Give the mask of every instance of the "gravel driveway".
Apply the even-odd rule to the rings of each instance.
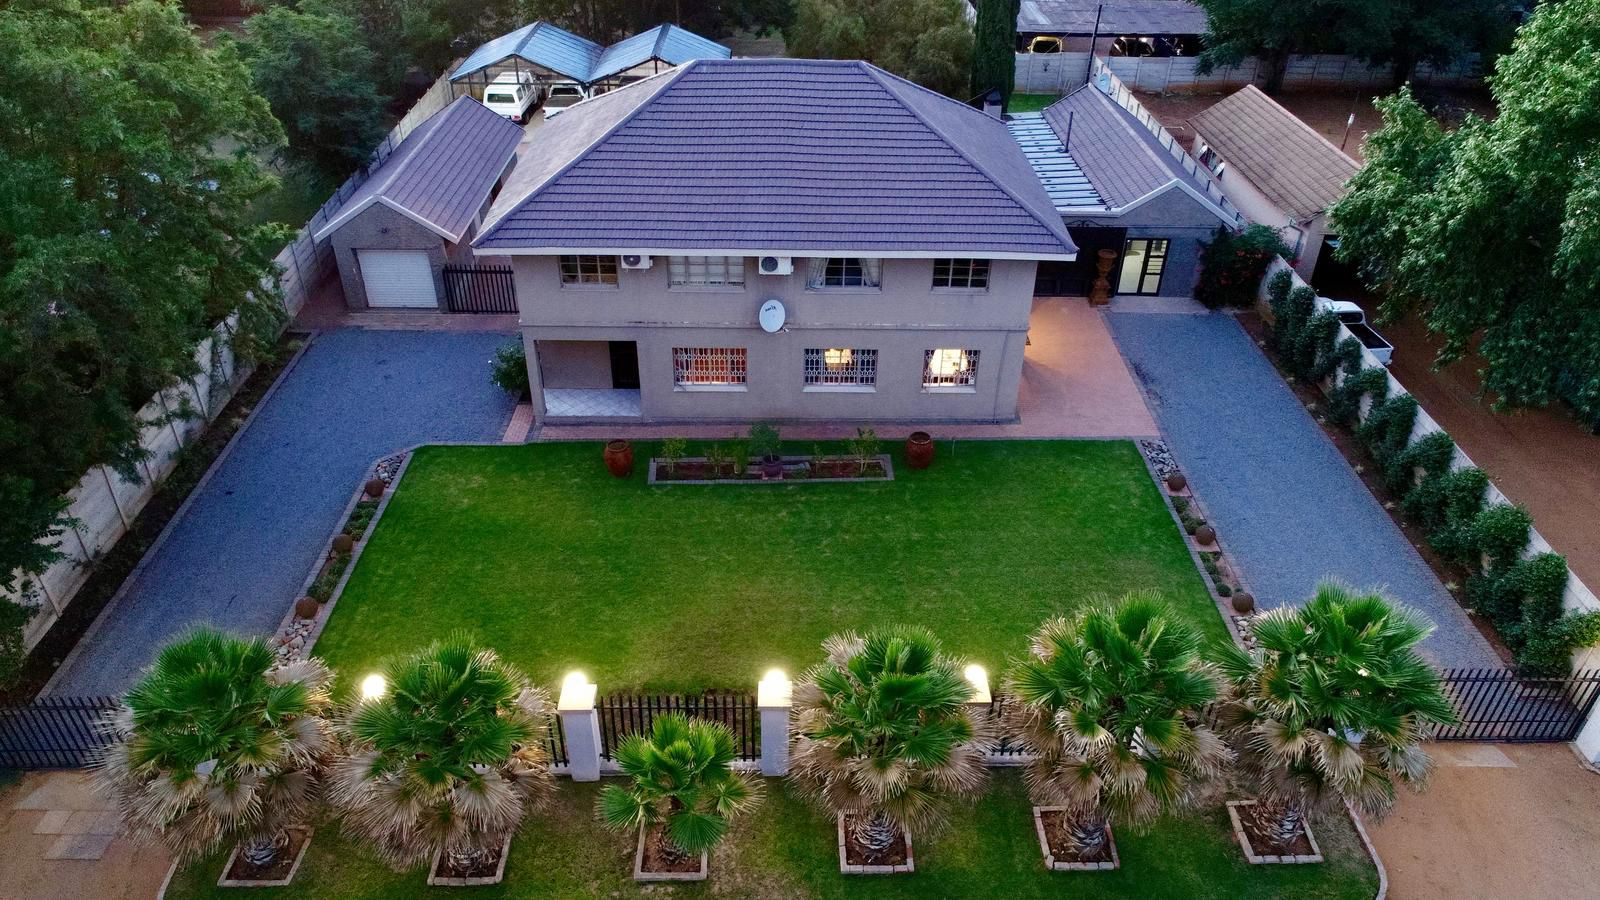
[[[206,623],[242,633],[269,634],[275,630],[365,472],[377,457],[418,443],[436,441],[494,441],[500,438],[515,404],[488,380],[488,361],[507,334],[343,329],[319,335],[287,372],[211,477],[194,495],[114,607],[109,607],[69,659],[48,692],[57,696],[117,694],[129,686],[162,643],[191,625]]]
[[[1332,576],[1361,587],[1376,586],[1427,616],[1439,628],[1423,645],[1424,652],[1440,667],[1500,666],[1499,658],[1236,320],[1229,316],[1115,312],[1109,316],[1113,334],[1143,387],[1170,446],[1235,562],[1265,608],[1301,601],[1312,595],[1318,580]]]

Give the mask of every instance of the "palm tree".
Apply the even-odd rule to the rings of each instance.
[[[732,732],[723,724],[689,719],[677,712],[655,717],[649,737],[634,733],[621,742],[615,752],[615,762],[633,782],[627,787],[608,785],[600,794],[599,809],[602,820],[617,831],[664,826],[668,855],[678,859],[710,849],[726,835],[730,820],[753,806],[760,796],[754,781],[730,768],[736,756]]]
[[[931,831],[945,822],[952,799],[976,797],[986,781],[982,746],[993,733],[986,715],[975,714],[968,705],[973,688],[963,675],[960,663],[944,655],[937,639],[925,628],[903,626],[877,630],[863,637],[848,632],[823,641],[827,660],[804,673],[794,687],[793,717],[795,737],[790,770],[805,791],[827,809],[855,816],[852,837],[873,858],[881,857],[905,831]]]
[[[1428,723],[1448,724],[1456,719],[1435,671],[1414,649],[1432,630],[1432,625],[1377,593],[1359,594],[1340,584],[1325,581],[1302,609],[1277,608],[1254,620],[1257,649],[1252,653],[1230,646],[1220,654],[1219,665],[1235,693],[1224,709],[1223,723],[1235,740],[1245,772],[1257,789],[1256,823],[1279,850],[1297,840],[1307,813],[1346,800],[1376,818],[1387,813],[1395,801],[1397,783],[1420,788],[1432,766],[1421,746]]]
[[[321,768],[331,747],[325,716],[330,709],[330,671],[317,659],[279,664],[266,640],[241,638],[201,628],[168,644],[126,698],[108,727],[113,739],[97,771],[130,829],[155,834],[182,860],[190,860],[227,843],[240,843],[245,861],[257,866],[269,866],[289,843],[288,828],[306,821],[318,792]]]
[[[1005,730],[1036,756],[1027,769],[1030,791],[1040,804],[1066,807],[1066,829],[1085,858],[1101,855],[1106,841],[1106,827],[1110,820],[1140,825],[1191,800],[1194,785],[1217,774],[1230,755],[1223,740],[1199,721],[1202,709],[1215,699],[1220,681],[1214,669],[1200,657],[1201,639],[1193,629],[1174,619],[1163,598],[1152,592],[1131,593],[1114,604],[1099,600],[1070,618],[1058,618],[1045,623],[1032,638],[1030,654],[1014,665],[1006,680]]]
[[[553,784],[546,743],[551,706],[547,695],[489,649],[479,648],[466,636],[452,636],[386,666],[384,691],[352,706],[339,727],[345,750],[331,770],[330,800],[347,814],[345,825],[369,842],[397,869],[416,864],[444,851],[450,864],[460,870],[481,869]]]

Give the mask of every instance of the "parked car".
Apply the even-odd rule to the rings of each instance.
[[[1320,296],[1316,300],[1318,311],[1333,311],[1344,325],[1379,362],[1386,366],[1390,364],[1392,358],[1393,346],[1366,322],[1364,310],[1356,303],[1346,300],[1337,300]]]
[[[582,86],[574,82],[554,82],[549,85],[548,96],[545,102],[544,115],[546,119],[555,116],[564,109],[588,98],[588,94]]]
[[[484,105],[491,110],[515,122],[524,122],[529,109],[537,103],[541,95],[540,87],[531,72],[507,72],[499,75],[485,88]]]
[[[1032,53],[1044,53],[1051,54],[1063,52],[1063,43],[1061,37],[1049,36],[1034,36],[1028,44],[1025,52]]]

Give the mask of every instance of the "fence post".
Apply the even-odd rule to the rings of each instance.
[[[601,744],[598,715],[596,708],[597,686],[589,681],[583,673],[574,671],[564,678],[558,704],[557,712],[564,734],[571,778],[578,782],[594,782],[599,780]]]
[[[789,771],[789,729],[792,700],[792,683],[781,669],[773,669],[768,671],[758,684],[757,699],[760,728],[760,769],[764,776],[784,776]]]

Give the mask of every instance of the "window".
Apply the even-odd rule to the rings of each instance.
[[[616,285],[618,281],[617,259],[613,256],[569,255],[560,257],[561,282],[565,285]]]
[[[983,259],[935,259],[934,265],[933,288],[941,288],[971,290],[986,290],[988,285],[990,262]]]
[[[809,348],[804,351],[804,384],[808,388],[855,387],[871,387],[875,385],[877,366],[877,349],[837,348]]]
[[[971,389],[975,384],[979,358],[979,350],[945,348],[926,350],[923,378],[924,389]]]
[[[746,383],[747,363],[747,353],[745,348],[673,348],[674,381],[679,389],[742,389]]]
[[[813,258],[810,263],[807,281],[807,289],[852,288],[879,288],[881,284],[881,260],[862,258]]]
[[[745,283],[745,257],[709,256],[671,256],[669,261],[670,285],[674,287],[742,287]]]
[[[511,105],[517,102],[517,98],[511,94],[503,93],[490,93],[485,96],[486,103],[491,103]]]
[[[1126,242],[1117,290],[1121,294],[1158,295],[1169,247],[1169,241],[1165,239],[1131,239]]]

